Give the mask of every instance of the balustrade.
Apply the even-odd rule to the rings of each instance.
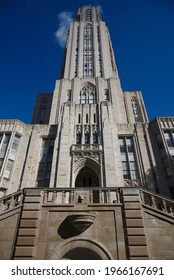
[[[174,201],[172,200],[157,194],[151,192],[146,190],[140,189],[140,194],[142,203],[151,207],[155,209],[157,209],[169,214],[174,215]]]
[[[22,204],[23,196],[23,192],[21,191],[14,193],[10,195],[4,197],[0,199],[0,213],[4,212],[5,211],[10,210]]]
[[[59,204],[57,205],[63,204],[67,205],[68,204],[77,204],[81,205],[86,204],[97,204],[95,203],[105,204],[120,203],[120,193],[118,188],[109,188],[111,189],[105,188],[92,187],[90,188],[83,188],[65,189],[45,189],[44,191],[43,200],[43,204]]]

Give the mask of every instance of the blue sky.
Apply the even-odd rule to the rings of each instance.
[[[63,55],[63,49],[55,35],[60,25],[60,20],[63,20],[59,13],[66,12],[71,17],[75,17],[78,7],[89,4],[96,6],[100,6],[103,12],[102,17],[109,29],[113,46],[120,79],[123,91],[134,91],[138,90],[142,91],[148,114],[150,121],[157,116],[174,116],[173,103],[174,105],[174,0],[101,0],[97,1],[73,0],[0,0],[0,32],[1,36],[0,51],[0,119],[19,119],[26,123],[30,123],[37,94],[42,92],[45,93],[53,92],[56,79],[58,79]]]

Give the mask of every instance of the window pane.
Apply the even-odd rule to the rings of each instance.
[[[81,144],[81,134],[77,134],[76,137],[76,144]]]
[[[43,139],[42,147],[41,149],[40,162],[39,162],[37,178],[39,180],[49,180],[50,178],[51,169],[52,161],[54,146],[54,139]]]
[[[5,156],[5,154],[7,150],[8,145],[10,138],[10,134],[5,134],[3,138],[0,152],[0,158],[4,158]]]
[[[9,179],[10,178],[11,170],[12,172],[13,163],[15,163],[11,160],[8,160],[5,171],[4,172],[4,178]]]
[[[97,134],[93,134],[93,144],[98,144],[98,135]]]
[[[90,143],[90,139],[89,134],[85,134],[85,144],[89,144]]]

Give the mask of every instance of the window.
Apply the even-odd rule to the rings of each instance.
[[[97,133],[94,133],[93,136],[93,144],[98,144],[98,137]]]
[[[85,136],[85,144],[90,144],[90,137],[89,133],[86,133]]]
[[[85,12],[85,21],[92,21],[92,13],[91,9],[87,9]]]
[[[141,121],[140,117],[139,108],[138,104],[135,98],[133,98],[132,101],[132,105],[133,111],[135,122],[140,122]]]
[[[98,60],[99,72],[99,76],[102,76],[102,63],[101,52],[100,39],[100,35],[99,26],[97,26],[97,35],[98,49]]]
[[[86,114],[86,123],[88,123],[88,114]]]
[[[94,73],[93,68],[93,42],[92,31],[92,27],[91,25],[87,25],[86,27],[85,25],[83,36],[83,76],[86,77],[92,77]]]
[[[7,149],[9,144],[10,138],[11,135],[6,133],[2,134],[4,133],[0,134],[0,170],[1,170],[4,160],[4,159],[6,155]]]
[[[89,96],[89,104],[93,104],[94,102],[94,96],[92,92]]]
[[[171,157],[174,156],[174,140],[173,135],[174,137],[174,132],[170,131],[164,131],[164,135],[165,139],[168,149],[169,153]]]
[[[41,150],[39,164],[37,178],[39,180],[50,180],[51,169],[52,161],[53,152],[54,146],[54,140],[52,139],[43,139],[42,141],[42,145]]]
[[[16,155],[20,139],[21,138],[17,135],[15,135],[11,148],[9,153],[9,157],[11,160],[15,160]]]
[[[95,88],[93,85],[89,84],[88,84],[81,90],[80,97],[80,103],[83,104],[94,104],[96,103],[96,99]]]
[[[68,90],[67,97],[67,101],[70,102],[71,100],[71,90]]]
[[[77,70],[78,64],[79,52],[78,52],[79,38],[79,25],[77,28],[77,37],[76,44],[75,59],[75,65],[74,72],[74,76],[77,77],[77,72],[78,68]]]
[[[9,179],[11,174],[14,162],[15,161],[13,161],[9,159],[8,159],[6,167],[4,172],[4,176],[2,176],[6,179]]]
[[[17,151],[19,143],[20,137],[17,135],[15,135],[10,149],[9,152],[7,161],[4,172],[3,177],[3,178],[8,179],[10,179],[10,177],[12,170],[13,166]],[[4,135],[2,139],[2,144],[0,152],[0,170],[1,170],[4,160],[6,156],[7,149],[9,144],[10,136],[10,134],[4,134]]]
[[[84,104],[86,103],[86,94],[84,92],[81,96],[81,102],[79,103]]]
[[[77,134],[76,135],[76,144],[81,144],[81,134],[79,133]]]
[[[96,123],[96,114],[94,114],[93,117],[94,123]]]
[[[109,93],[108,89],[105,89],[105,101],[109,101]]]
[[[82,115],[78,114],[78,122],[80,125],[81,121],[81,116]]]
[[[135,180],[139,178],[138,171],[137,167],[136,158],[133,141],[133,138],[131,137],[120,137],[119,140],[120,149],[121,157],[123,172],[123,177],[126,181],[128,179]]]

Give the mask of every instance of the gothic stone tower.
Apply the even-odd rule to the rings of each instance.
[[[111,42],[109,32],[96,7],[86,6],[79,9],[75,21],[71,24],[67,38],[60,78],[56,83],[54,93],[38,95],[33,115],[32,124],[26,125],[19,121],[1,120],[0,125],[0,227],[2,234],[0,241],[0,259],[143,259],[174,258],[174,251],[171,245],[174,235],[173,219],[174,205],[171,199],[171,184],[167,184],[154,134],[158,131],[152,125],[149,131],[148,119],[141,92],[123,92],[121,87]],[[155,240],[153,234],[155,229],[157,234]],[[158,194],[167,195],[168,199]]]

